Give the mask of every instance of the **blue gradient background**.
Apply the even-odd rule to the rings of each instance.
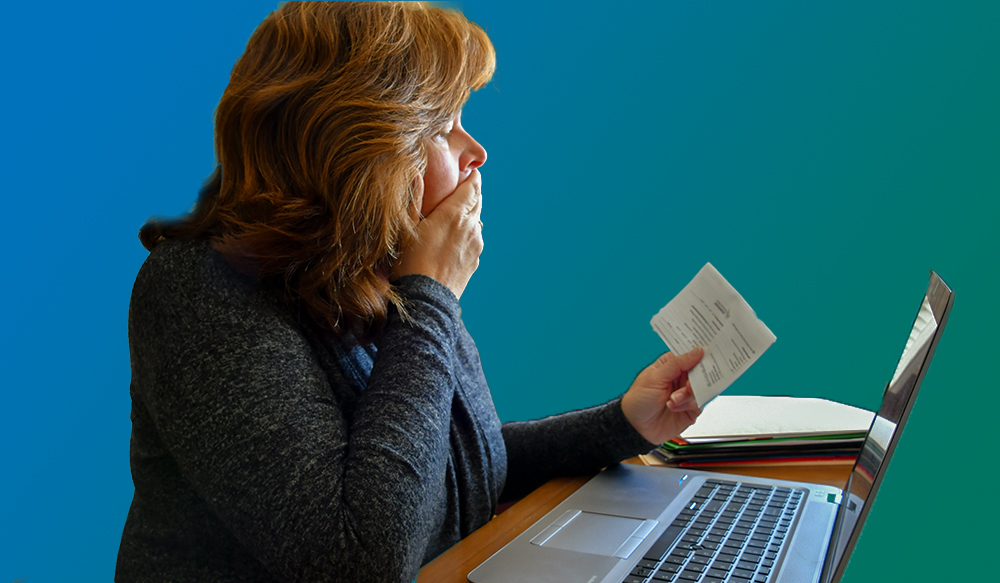
[[[579,2],[535,5],[468,1],[456,5],[487,30],[497,47],[498,67],[493,83],[472,97],[463,123],[490,151],[484,174],[486,253],[463,299],[466,322],[476,339],[503,420],[535,417],[601,402],[624,391],[635,373],[664,349],[647,322],[708,260],[746,297],[779,340],[730,393],[817,396],[873,408],[889,379],[932,268],[957,291],[954,313],[844,581],[972,580],[993,563],[997,508],[986,495],[984,510],[962,510],[951,527],[941,517],[959,507],[948,497],[965,491],[944,475],[968,478],[993,464],[996,348],[1000,187],[1000,3],[914,1],[885,8],[866,2],[658,3],[624,5]],[[200,183],[213,168],[212,115],[231,68],[256,24],[275,6],[273,0],[164,5],[140,3],[15,4],[5,9],[2,157],[5,206],[2,335],[3,420],[0,434],[0,582],[109,581],[132,489],[128,466],[129,413],[126,314],[132,280],[146,254],[134,236],[148,215],[177,215],[191,206]],[[961,536],[960,561],[945,568],[939,560],[958,552],[948,541]]]

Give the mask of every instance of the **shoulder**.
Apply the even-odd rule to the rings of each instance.
[[[252,295],[260,291],[256,280],[233,270],[218,252],[213,249],[206,239],[190,240],[171,240],[163,242],[152,251],[140,269],[133,290],[133,301],[145,299],[150,296],[162,297],[177,296],[205,299],[212,297],[223,299],[228,296]]]
[[[198,409],[194,402],[238,402],[248,397],[263,400],[297,391],[324,392],[327,380],[305,328],[287,304],[251,277],[238,273],[205,241],[167,241],[156,247],[142,267],[136,279],[129,308],[128,331],[134,393],[156,414],[179,419]]]
[[[297,336],[299,327],[290,309],[282,301],[253,278],[237,272],[204,240],[171,240],[162,243],[153,250],[139,271],[133,288],[129,312],[129,333],[136,338],[154,335],[178,334],[188,338],[199,337],[262,335],[272,336],[280,331]],[[160,344],[163,340],[151,336],[150,340]]]

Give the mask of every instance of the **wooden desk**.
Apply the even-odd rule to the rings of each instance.
[[[534,523],[588,481],[592,476],[568,478],[555,478],[542,486],[425,566],[418,574],[417,583],[467,583],[467,574],[482,562]],[[770,467],[726,471],[732,474],[825,484],[843,489],[850,474],[850,465],[816,466]],[[637,459],[627,460],[632,463],[641,463]]]

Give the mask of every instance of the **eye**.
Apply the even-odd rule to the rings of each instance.
[[[435,139],[442,139],[447,140],[452,132],[455,126],[455,121],[450,121],[441,127],[439,132],[434,135]]]

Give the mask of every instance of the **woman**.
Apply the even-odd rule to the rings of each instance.
[[[216,113],[216,151],[220,166],[208,181],[192,214],[172,224],[147,222],[139,236],[151,253],[135,281],[129,315],[133,433],[130,454],[135,491],[118,558],[116,581],[412,581],[419,567],[490,519],[498,503],[522,496],[554,475],[590,472],[648,449],[690,426],[698,412],[685,375],[702,354],[664,355],[640,374],[624,397],[596,407],[534,422],[499,424],[473,342],[461,322],[458,302],[483,250],[479,168],[487,153],[461,126],[460,111],[471,90],[486,84],[494,68],[494,51],[484,32],[458,14],[416,4],[288,2],[257,28],[232,73]]]

